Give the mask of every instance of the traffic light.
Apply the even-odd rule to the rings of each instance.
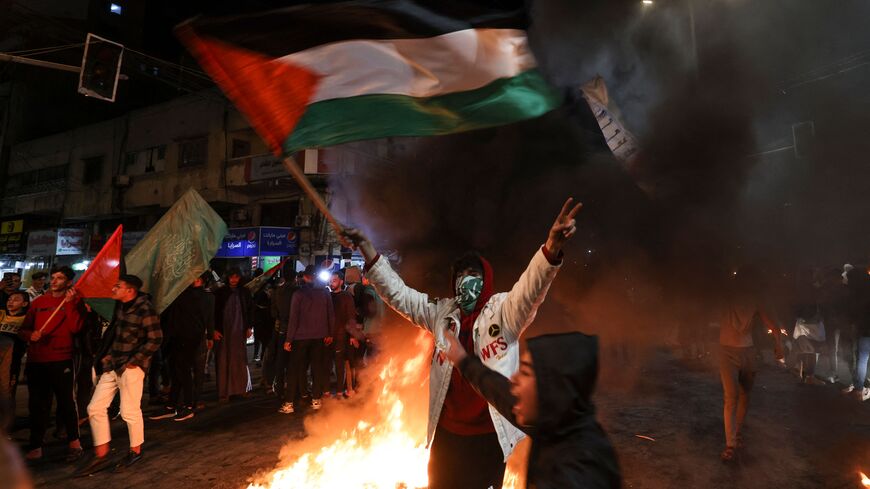
[[[89,33],[86,40],[86,44],[81,68],[78,92],[87,96],[113,102],[115,98],[124,48],[122,45]]]

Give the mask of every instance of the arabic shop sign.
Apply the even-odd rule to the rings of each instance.
[[[59,228],[57,234],[56,256],[69,255],[79,255],[84,253],[87,249],[89,234],[87,229],[79,228]]]
[[[250,257],[261,256],[290,256],[298,254],[299,242],[298,230],[291,228],[266,227],[252,227],[248,228],[237,228],[229,229],[215,257],[224,258]]]
[[[290,228],[262,227],[260,235],[260,256],[291,256],[298,255],[299,241],[299,235],[296,229]]]
[[[44,230],[40,231],[32,231],[28,234],[26,254],[31,257],[37,257],[35,256],[45,257],[54,255],[56,251],[57,232],[52,230]]]
[[[258,228],[252,227],[250,228],[237,228],[229,229],[223,240],[221,245],[217,252],[216,257],[228,258],[235,257],[247,257],[258,256],[259,247],[258,246],[259,239]]]

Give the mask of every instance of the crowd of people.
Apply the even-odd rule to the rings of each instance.
[[[307,399],[311,409],[320,410],[324,397],[349,398],[359,388],[358,372],[372,352],[383,306],[357,266],[334,272],[327,283],[315,276],[314,265],[298,273],[289,265],[266,280],[245,280],[263,274],[261,269],[248,278],[237,268],[228,269],[222,281],[211,269],[197,278],[159,315],[138,276],[122,275],[112,289],[115,310],[110,318],[102,318],[74,288],[75,272],[67,266],[32,274],[30,288],[22,290],[20,273],[6,273],[0,285],[0,431],[9,432],[14,428],[19,383],[27,385],[27,415],[30,438],[23,457],[32,464],[42,459],[46,435],[53,421],[55,437],[67,441],[66,462],[78,464],[74,475],[85,476],[111,467],[117,473],[141,460],[145,433],[143,393],[155,410],[148,419],[186,422],[207,406],[203,399],[203,382],[213,374],[219,403],[249,396],[253,389],[248,352],[250,340],[254,341],[254,361],[262,368],[261,389],[276,398],[278,413],[291,414]],[[130,449],[122,460],[110,460],[111,420],[120,416],[127,425]],[[94,455],[85,458],[80,438],[82,426],[89,425]]]
[[[725,448],[721,454],[722,461],[729,462],[735,460],[743,443],[741,430],[749,408],[749,401],[759,364],[765,358],[764,351],[772,351],[774,364],[793,373],[801,383],[812,385],[841,384],[843,393],[862,401],[870,400],[870,388],[867,384],[867,368],[870,357],[870,277],[867,269],[847,264],[840,268],[808,270],[796,275],[766,273],[757,267],[747,266],[733,272],[731,278],[703,313],[719,334],[719,369],[724,395],[724,410]],[[681,334],[684,354],[688,357],[703,356],[707,351],[703,334]],[[694,317],[681,326],[696,327],[705,320]]]

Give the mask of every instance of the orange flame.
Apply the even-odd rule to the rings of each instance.
[[[428,484],[427,466],[428,450],[422,437],[411,435],[403,420],[404,403],[399,399],[397,385],[419,376],[420,358],[415,357],[398,368],[392,358],[379,374],[383,386],[378,394],[377,403],[380,413],[385,413],[383,419],[359,421],[353,430],[342,432],[336,441],[329,445],[303,455],[290,466],[275,471],[264,484],[250,484],[247,489],[347,489],[354,488],[381,489],[401,487],[412,488],[425,488]]]
[[[870,477],[869,477],[862,472],[859,472],[859,473],[863,487],[866,487],[870,488]]]
[[[401,359],[390,358],[380,372],[375,390],[374,411],[353,405],[353,415],[360,418],[353,428],[336,434],[336,439],[303,454],[291,462],[289,466],[279,468],[264,478],[249,485],[247,489],[424,489],[428,486],[428,450],[425,445],[425,427],[426,417],[425,404],[412,397],[407,399],[415,412],[407,413],[401,394],[416,396],[425,385],[432,348],[432,338],[425,334],[419,334],[414,341],[415,355]],[[516,489],[520,477],[513,471],[506,469],[504,489]],[[313,418],[330,414],[331,405],[327,405],[322,413]],[[406,420],[420,424],[411,427]]]

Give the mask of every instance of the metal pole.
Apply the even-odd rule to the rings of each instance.
[[[81,73],[81,67],[50,62],[46,61],[0,53],[0,61],[5,61],[42,67],[77,73]]]

